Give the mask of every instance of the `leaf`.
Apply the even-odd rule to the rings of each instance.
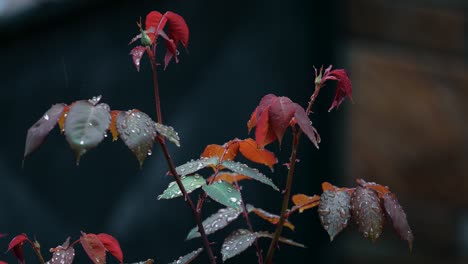
[[[70,238],[69,236],[64,243],[62,245],[55,248],[49,250],[53,253],[53,254],[51,259],[46,263],[50,264],[69,264],[73,263],[75,252],[74,248],[69,246]]]
[[[224,160],[233,160],[237,155],[239,148],[239,144],[235,143],[228,142],[223,146],[215,144],[208,145],[204,150],[200,157],[204,157],[207,158],[214,157],[218,157],[218,159],[220,159],[225,151],[226,152],[223,159]],[[226,151],[226,147],[228,148],[227,151]]]
[[[170,263],[171,264],[186,264],[190,263],[197,257],[198,257],[203,250],[203,248],[200,248],[186,255],[182,256],[178,259]]]
[[[29,242],[29,239],[26,234],[23,233],[14,237],[11,241],[10,241],[7,252],[11,250],[20,263],[24,264],[24,256],[22,246],[25,244],[23,243]]]
[[[273,167],[278,161],[273,153],[265,149],[261,148],[259,148],[255,140],[254,140],[250,138],[244,140],[239,143],[239,149],[243,156],[250,160],[251,161],[265,165],[271,168],[272,169]]]
[[[301,213],[305,210],[313,208],[319,205],[320,197],[321,196],[315,195],[311,197],[304,194],[297,194],[292,197],[292,200],[295,205],[296,206],[300,207],[299,209],[299,213]]]
[[[380,205],[379,199],[375,191],[364,187],[358,186],[351,197],[351,212],[360,232],[364,235],[365,238],[370,238],[373,242],[379,237],[382,232],[383,224],[383,214],[382,209]]]
[[[201,188],[206,192],[208,196],[217,202],[229,207],[240,210],[241,199],[241,195],[239,191],[234,188],[231,184],[221,181],[220,182],[216,182],[210,185],[205,185]]]
[[[152,43],[148,43],[148,44],[152,44],[163,29],[167,22],[167,18],[164,16],[159,12],[155,11],[151,11],[151,12],[147,14],[145,21],[146,32]],[[154,30],[153,32],[151,29],[152,27]]]
[[[224,161],[220,164],[227,168],[233,171],[247,176],[262,183],[266,184],[272,187],[274,190],[279,191],[278,187],[273,183],[271,179],[267,178],[264,174],[260,173],[257,169],[253,169],[244,164],[238,162],[230,161]]]
[[[39,147],[45,140],[50,131],[55,127],[57,123],[61,116],[65,106],[65,104],[55,104],[29,129],[27,134],[24,154],[24,158],[25,158]]]
[[[61,116],[58,121],[59,129],[60,127],[60,131],[63,135],[64,132],[65,120],[71,107],[73,104],[71,105],[65,105]]]
[[[233,257],[241,253],[251,246],[255,242],[256,235],[247,230],[243,229],[239,229],[230,234],[225,240],[222,246],[221,252],[223,261]]]
[[[276,140],[276,136],[271,128],[269,124],[269,112],[268,114],[269,109],[267,107],[262,113],[259,118],[257,116],[257,124],[255,132],[255,138],[258,145],[261,148],[271,143],[275,140]]]
[[[278,241],[282,243],[297,247],[306,248],[306,246],[302,244],[296,242],[290,239],[285,238],[283,237],[279,237]],[[262,237],[273,239],[274,236],[275,235],[268,232],[263,231],[261,232],[257,232],[255,233],[257,238],[264,238]]]
[[[123,112],[118,115],[116,120],[116,124],[120,137],[127,146],[135,155],[140,163],[140,167],[142,166],[147,156],[152,154],[152,149],[156,135],[157,135],[153,120],[146,114],[135,109]]]
[[[203,226],[207,235],[214,233],[219,230],[222,229],[232,222],[237,219],[241,212],[241,210],[232,208],[228,206],[227,208],[223,208],[214,214],[205,219],[202,223]],[[186,241],[196,237],[200,237],[200,233],[198,231],[198,227],[192,228],[187,236]]]
[[[170,141],[174,143],[177,147],[180,147],[180,139],[177,132],[175,131],[173,127],[167,126],[157,123],[155,123],[155,128],[157,132],[165,137]]]
[[[130,54],[132,57],[133,62],[138,72],[140,71],[140,66],[141,60],[146,51],[146,47],[142,46],[136,46],[131,50]]]
[[[278,97],[275,99],[273,99],[269,108],[269,121],[271,128],[274,132],[278,140],[280,145],[284,134],[289,125],[291,120],[294,115],[295,111],[295,106],[293,102],[289,98],[285,97]]]
[[[350,204],[351,196],[345,191],[326,191],[321,195],[318,211],[322,225],[329,235],[330,237],[330,241],[333,241],[334,237],[340,233],[343,229],[347,227],[349,220],[351,216],[350,211]]]
[[[105,263],[106,261],[106,249],[105,247],[98,237],[94,234],[87,234],[82,232],[82,234],[80,238],[80,242],[83,248],[91,260],[94,264],[98,264]]]
[[[261,98],[259,105],[256,110],[257,114],[256,119],[258,120],[264,111],[269,108],[273,100],[277,98],[277,96],[273,94],[268,94],[264,96]]]
[[[248,132],[250,135],[251,130],[256,126],[257,120],[257,107],[252,114],[248,122],[247,123]]]
[[[178,44],[178,42],[181,42],[184,47],[187,48],[189,39],[189,29],[183,17],[173,12],[169,11],[164,14],[164,16],[168,19],[167,24],[168,28],[167,33],[170,38],[174,40],[176,47]]]
[[[392,193],[387,193],[383,195],[383,202],[384,208],[388,217],[390,218],[394,228],[396,232],[400,237],[402,239],[407,241],[410,251],[412,251],[412,245],[414,237],[411,229],[408,223],[407,219],[406,214],[398,201],[397,197]]]
[[[106,104],[98,104],[94,102],[83,100],[74,103],[70,109],[67,115],[64,128],[65,130],[65,136],[70,146],[75,152],[77,160],[77,164],[79,165],[80,157],[89,150],[95,147],[104,139],[106,131],[110,124],[111,119],[109,106]]]
[[[122,111],[114,110],[112,110],[111,113],[111,123],[109,127],[109,131],[111,132],[112,136],[112,140],[115,141],[118,139],[119,133],[118,133],[116,121],[117,117]]]
[[[249,206],[248,209],[249,212],[252,212],[259,216],[261,218],[275,225],[279,224],[280,216],[270,213],[260,208],[256,208],[252,206]],[[295,230],[295,226],[287,219],[286,219],[283,225],[293,231]]]
[[[123,263],[123,253],[121,249],[120,245],[117,239],[110,235],[103,233],[101,233],[97,235],[97,237],[102,243],[106,249],[108,251],[121,263]]]
[[[238,182],[244,180],[249,180],[253,179],[243,174],[228,172],[221,172],[217,174],[214,180],[212,176],[207,179],[208,182],[224,181],[228,183],[233,184],[237,181]]]
[[[318,150],[318,144],[319,144],[321,140],[319,135],[316,129],[312,126],[312,122],[307,115],[304,109],[299,105],[295,103],[294,102],[295,108],[295,112],[294,116],[299,126],[304,133],[316,147]]]
[[[366,182],[365,180],[361,179],[356,179],[356,182],[360,185],[367,188],[372,189],[378,193],[379,197],[379,198],[383,198],[384,195],[391,192],[390,191],[389,188],[385,186],[383,186],[374,182]]]
[[[352,84],[347,73],[344,69],[336,69],[330,72],[330,76],[334,77],[338,81],[337,88],[332,104],[329,109],[329,113],[334,107],[338,108],[341,103],[347,98],[345,97],[349,97],[352,102]]]
[[[328,182],[323,182],[322,184],[322,188],[323,192],[328,191],[326,190],[335,191],[337,188]]]
[[[206,184],[206,182],[204,178],[197,174],[198,175],[190,176],[182,176],[181,179],[183,185],[188,193],[190,193]],[[179,188],[179,187],[175,181],[174,181],[169,184],[169,185],[167,189],[162,194],[158,196],[158,200],[163,199],[170,199],[182,196],[182,192]]]
[[[181,175],[182,176],[194,173],[195,172],[209,166],[216,166],[218,163],[218,159],[217,157],[214,157],[210,158],[203,158],[196,160],[191,161],[179,166],[176,168],[177,174]]]

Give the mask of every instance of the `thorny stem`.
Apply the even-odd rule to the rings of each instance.
[[[216,264],[216,259],[211,248],[210,243],[207,236],[202,223],[201,215],[201,211],[196,208],[193,202],[187,192],[182,182],[180,177],[177,172],[173,161],[168,151],[164,138],[160,134],[157,138],[160,145],[162,149],[170,171],[173,176],[187,203],[191,209],[193,215],[197,224],[199,232],[202,238],[203,244],[209,259],[209,263]],[[157,76],[157,64],[155,58],[154,53],[149,47],[147,51],[151,62],[153,74],[154,87],[157,116],[158,122],[162,124],[162,118],[160,102],[158,81]]]
[[[287,213],[294,175],[295,167],[297,161],[296,156],[299,141],[303,131],[299,127],[297,134],[293,129],[293,140],[289,169],[287,177],[286,188],[284,194],[279,222],[278,223],[272,240],[270,244],[268,252],[264,263],[268,264],[272,263],[273,256],[277,246],[278,241],[283,229],[285,221],[287,217]],[[312,107],[319,93],[323,83],[316,83],[314,92],[311,97],[306,111],[307,116],[311,111]]]
[[[28,239],[29,243],[31,244],[34,251],[38,258],[40,263],[43,264],[45,264],[45,261],[41,253],[40,248],[37,244],[36,246],[36,242],[37,241],[33,242]]]

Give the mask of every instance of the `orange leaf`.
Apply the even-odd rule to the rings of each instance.
[[[252,161],[258,163],[263,164],[271,168],[272,170],[273,166],[278,162],[273,152],[271,152],[262,148],[259,148],[257,144],[253,139],[249,138],[240,142],[240,147],[239,149],[243,156]]]
[[[228,148],[226,153],[224,156],[223,161],[226,160],[233,160],[237,155],[239,149],[239,145],[238,143],[234,143],[228,142],[222,146],[215,144],[208,145],[205,149],[201,155],[202,158],[216,157],[221,158],[226,149],[227,146]]]
[[[117,117],[121,112],[122,111],[114,110],[112,111],[111,112],[111,122],[109,126],[109,129],[112,135],[112,140],[115,141],[118,139],[119,134],[117,129],[116,122]]]
[[[58,123],[61,133],[64,133],[64,126],[65,120],[70,109],[72,105],[68,106],[65,106],[63,110],[62,114],[58,122]]]
[[[280,217],[277,215],[272,214],[263,210],[264,209],[257,208],[253,208],[252,212],[253,212],[260,217],[265,220],[273,224],[278,224]],[[290,222],[286,219],[284,223],[284,226],[292,230],[293,231],[295,230],[295,226]]]
[[[257,118],[257,109],[259,108],[256,108],[252,114],[251,117],[247,123],[248,131],[248,133],[250,133],[253,127],[254,128],[256,126]]]
[[[312,197],[302,194],[297,194],[292,197],[292,200],[295,205],[295,206],[299,206],[299,212],[301,213],[305,210],[318,206],[320,201],[320,196],[316,195],[312,196]]]
[[[214,182],[220,180],[227,182],[231,184],[232,184],[236,181],[238,182],[242,180],[251,180],[251,178],[242,174],[227,172],[222,172],[224,173],[219,173],[213,181],[213,176],[209,177],[208,180],[210,182]]]
[[[331,184],[327,182],[323,182],[322,184],[322,188],[323,192],[328,191],[326,190],[335,191],[337,188]]]
[[[356,182],[362,186],[373,190],[377,192],[379,197],[379,198],[383,198],[384,195],[391,192],[390,191],[389,188],[385,186],[383,186],[374,182],[367,182],[362,179],[356,179]]]

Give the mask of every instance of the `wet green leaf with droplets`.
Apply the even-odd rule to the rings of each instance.
[[[347,227],[349,220],[351,216],[350,211],[350,205],[351,197],[348,192],[344,191],[335,191],[327,190],[321,195],[318,210],[319,217],[323,227],[328,233],[332,242],[334,237]]]
[[[218,157],[212,157],[210,158],[202,158],[197,160],[193,160],[177,167],[176,170],[178,174],[182,176],[185,175],[191,174],[206,167],[211,166],[216,166],[218,162]]]
[[[54,248],[49,251],[53,252],[52,258],[46,263],[48,264],[69,264],[73,263],[75,252],[74,248],[69,246],[70,237],[68,237],[64,244],[55,248]]]
[[[110,109],[107,104],[97,104],[99,100],[84,100],[82,101],[78,101],[73,104],[70,109],[65,120],[64,131],[65,129],[65,136],[70,146],[75,152],[77,160],[77,164],[79,164],[80,157],[89,150],[97,146],[104,138],[107,130],[111,121]]]
[[[58,121],[62,114],[63,110],[65,106],[64,104],[55,104],[28,130],[26,141],[24,154],[24,158],[25,158],[39,147],[44,141],[47,136],[50,132],[56,125]]]
[[[199,188],[207,184],[204,178],[199,175],[195,175],[193,176],[182,176],[181,179],[183,185],[188,193],[190,193]],[[182,192],[179,188],[179,187],[175,181],[174,181],[169,184],[169,185],[167,189],[162,194],[158,196],[158,200],[163,199],[170,199],[182,196]]]
[[[182,256],[178,259],[170,263],[171,264],[187,264],[193,261],[196,257],[200,255],[200,254],[203,250],[203,248],[200,248],[186,255]]]
[[[230,234],[225,240],[222,246],[221,252],[223,261],[233,257],[241,253],[251,246],[255,242],[256,235],[252,233],[248,230],[243,229],[239,229]]]
[[[251,168],[244,164],[238,162],[230,161],[222,161],[221,165],[235,172],[242,174],[260,182],[268,185],[272,187],[274,190],[279,191],[278,187],[274,184],[272,180],[268,178],[263,174],[261,173],[256,169]]]
[[[214,183],[210,185],[206,185],[202,187],[209,197],[218,202],[226,206],[236,209],[240,210],[241,200],[241,196],[240,191],[236,190],[234,186],[228,183],[221,181]]]
[[[148,155],[151,155],[154,142],[156,135],[156,131],[153,120],[146,114],[135,109],[125,112],[121,112],[116,119],[116,126],[120,137],[137,158],[141,166]]]
[[[368,238],[374,241],[379,237],[382,232],[384,216],[377,193],[373,190],[364,187],[358,186],[353,193],[351,199],[351,212],[360,232],[364,235],[365,238]]]
[[[412,245],[414,237],[411,229],[408,223],[407,219],[406,214],[398,201],[398,200],[394,194],[390,192],[383,195],[383,204],[387,215],[391,220],[393,226],[396,232],[402,239],[407,241],[410,251],[412,250]]]
[[[176,146],[180,147],[180,139],[177,132],[175,131],[173,127],[167,126],[157,123],[155,123],[155,128],[157,132],[165,137],[170,141],[174,143]]]
[[[306,246],[300,243],[298,243],[290,239],[282,237],[279,237],[278,241],[282,243],[297,247],[306,248]],[[257,238],[268,238],[273,239],[274,235],[274,234],[264,231],[260,232],[256,232],[255,234]]]
[[[227,208],[223,208],[214,214],[205,219],[202,223],[204,228],[207,235],[211,234],[225,227],[236,219],[237,219],[241,212],[241,210],[232,208],[228,206]],[[198,231],[198,227],[193,227],[195,228],[191,229],[186,239],[187,240],[197,237],[200,237],[200,233]]]

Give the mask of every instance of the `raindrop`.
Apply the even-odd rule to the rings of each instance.
[[[46,114],[42,117],[46,120],[49,120],[49,118],[48,114]]]
[[[147,155],[151,156],[152,154],[152,152],[150,148],[147,153]]]
[[[237,202],[237,198],[233,197],[232,198],[231,196],[230,201],[234,203]]]
[[[80,142],[80,145],[84,145],[84,141],[82,139]]]

